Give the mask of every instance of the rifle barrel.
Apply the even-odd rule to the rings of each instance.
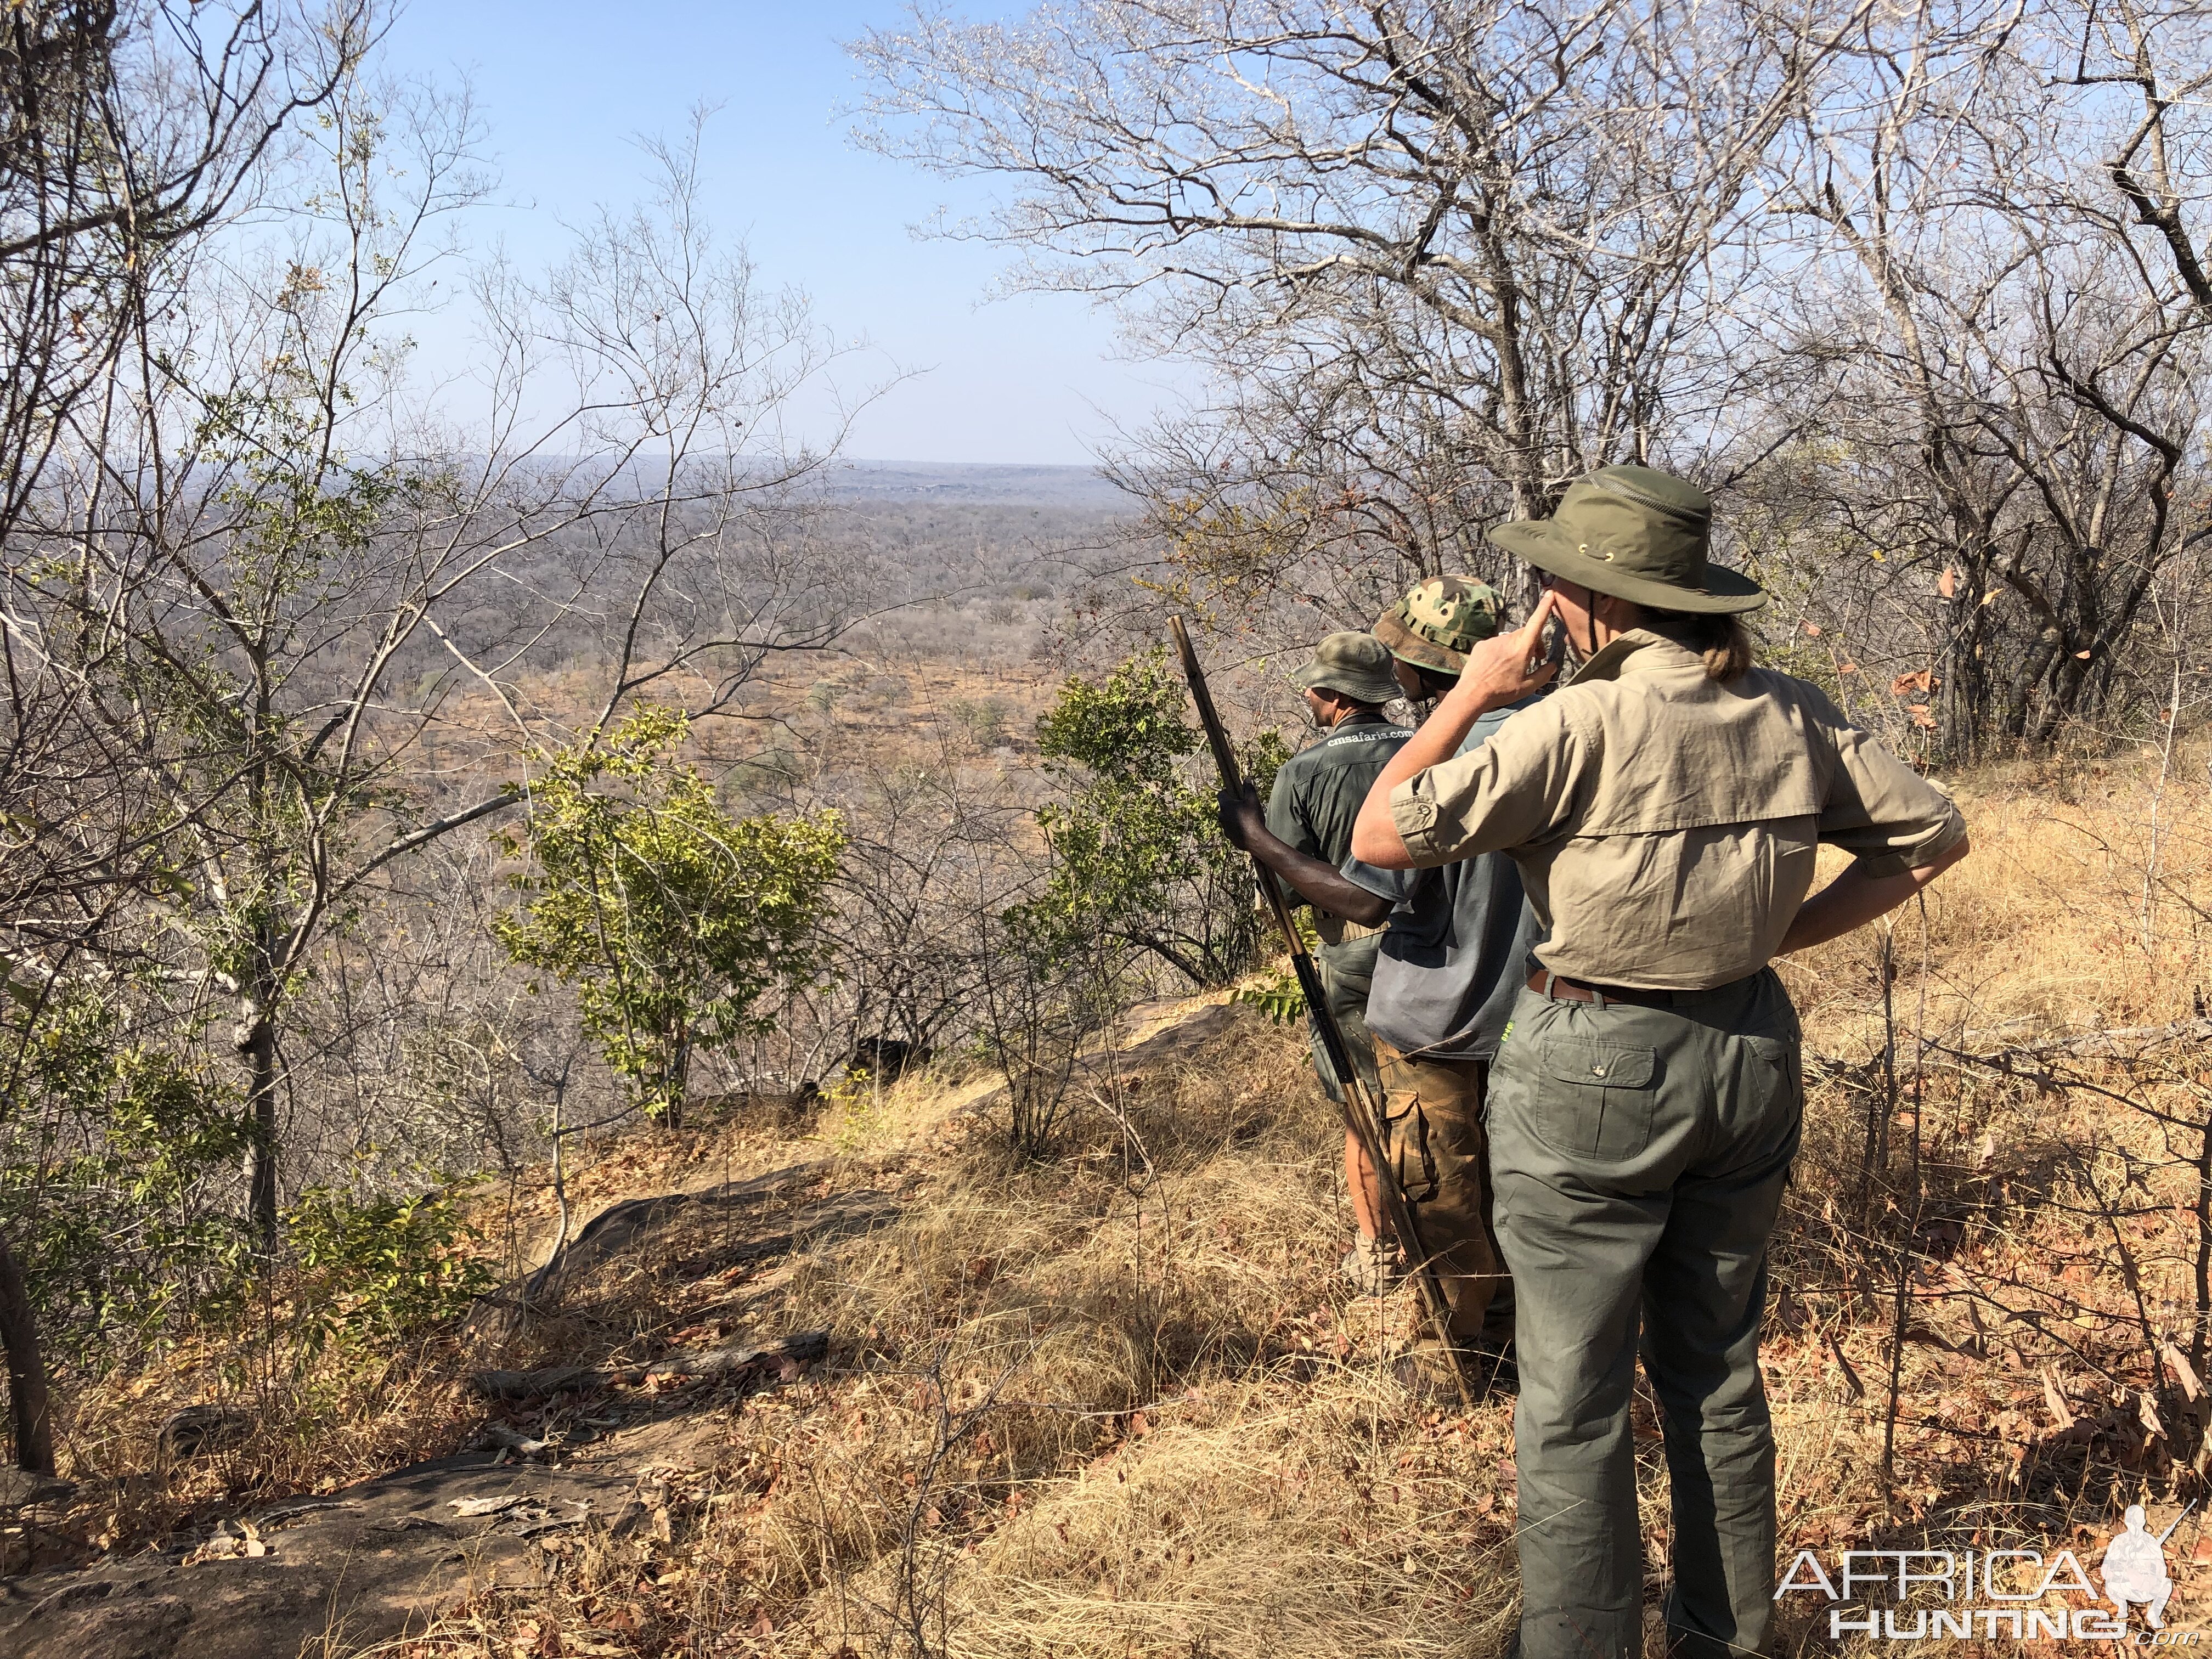
[[[2196,1504],[2197,1500],[2192,1499],[2176,1517],[2163,1532],[2157,1535],[2158,1541],[2162,1547]]]
[[[1383,1152],[1381,1127],[1383,1119],[1356,1067],[1314,961],[1293,921],[1280,882],[1255,855],[1249,854],[1261,890],[1288,947],[1294,969],[1326,1055],[1342,1088],[1340,1109],[1347,1128],[1360,1145],[1376,1178],[1384,1214],[1406,1251],[1434,1334],[1443,1347],[1462,1405],[1471,1412],[1476,1404],[1474,1390],[1449,1328],[1449,1305],[1435,1264],[1424,1248],[1410,1203]],[[1232,793],[1242,790],[1241,770],[1210,695],[1208,684],[1182,617],[1169,619],[1171,635],[1222,781]]]

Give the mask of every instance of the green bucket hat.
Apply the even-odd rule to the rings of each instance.
[[[1601,467],[1571,483],[1553,518],[1504,524],[1486,532],[1489,540],[1545,571],[1584,587],[1657,610],[1692,612],[1744,612],[1767,604],[1766,592],[1741,573],[1709,562],[1712,502],[1703,491],[1664,472],[1632,464]]]
[[[1447,675],[1459,674],[1473,646],[1497,634],[1502,608],[1498,595],[1486,585],[1466,576],[1447,575],[1422,581],[1381,617],[1371,630],[1392,656],[1414,665]]]
[[[1384,705],[1404,695],[1393,672],[1389,651],[1371,634],[1343,630],[1326,636],[1316,647],[1310,661],[1293,677],[1293,684],[1301,689],[1335,690],[1360,702]]]

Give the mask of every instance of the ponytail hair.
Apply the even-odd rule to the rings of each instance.
[[[1642,625],[1702,655],[1707,679],[1723,684],[1738,678],[1753,667],[1754,642],[1739,615],[1731,613],[1683,612],[1645,609]]]

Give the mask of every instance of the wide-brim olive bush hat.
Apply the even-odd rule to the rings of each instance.
[[[1294,684],[1303,690],[1334,690],[1358,702],[1375,705],[1387,704],[1403,694],[1395,675],[1389,650],[1371,634],[1344,630],[1327,635],[1316,647],[1310,661],[1294,678]]]
[[[1664,472],[1639,465],[1620,464],[1595,470],[1570,484],[1552,519],[1512,522],[1489,529],[1487,539],[1543,570],[1590,590],[1659,611],[1732,614],[1756,610],[1768,603],[1768,594],[1748,577],[1710,561],[1712,501],[1703,491]]]
[[[1462,671],[1468,651],[1497,633],[1503,608],[1498,595],[1487,585],[1464,575],[1445,575],[1424,580],[1389,608],[1376,622],[1372,631],[1394,658],[1440,674],[1455,676]]]

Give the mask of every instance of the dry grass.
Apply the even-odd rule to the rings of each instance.
[[[704,1650],[763,1653],[1474,1653],[1493,1647],[1510,1596],[1510,1404],[1501,1398],[1467,1420],[1408,1395],[1383,1370],[1410,1310],[1348,1302],[1332,1276],[1347,1223],[1328,1147],[1334,1119],[1310,1082],[1301,1042],[1249,1017],[1208,1047],[1203,1067],[1121,1080],[1120,1103],[1150,1163],[1100,1111],[1049,1164],[1012,1161],[980,1118],[958,1123],[915,1158],[896,1222],[804,1256],[747,1315],[757,1328],[830,1326],[842,1338],[830,1364],[804,1382],[748,1401],[698,1457],[665,1541],[578,1541],[554,1599],[488,1601],[410,1652],[504,1652],[524,1625],[540,1651]]]
[[[93,1552],[133,1547],[152,1538],[199,1529],[246,1501],[333,1490],[407,1462],[454,1451],[479,1419],[457,1377],[457,1345],[451,1334],[439,1333],[397,1352],[374,1352],[350,1347],[308,1357],[288,1337],[257,1341],[253,1331],[234,1329],[194,1337],[141,1370],[69,1390],[62,1472],[80,1488],[75,1504],[33,1535],[0,1540],[26,1546],[23,1555],[0,1548],[0,1571],[66,1564]],[[171,1413],[186,1406],[213,1404],[236,1414],[235,1425],[210,1453],[170,1460],[156,1449],[156,1431]]]
[[[586,1200],[738,1177],[810,1157],[837,1159],[820,1190],[887,1189],[896,1218],[732,1279],[701,1237],[580,1287],[580,1313],[536,1334],[537,1347],[641,1358],[696,1328],[832,1329],[831,1359],[798,1383],[690,1413],[683,1441],[613,1438],[584,1454],[651,1462],[652,1528],[553,1540],[546,1592],[488,1594],[404,1648],[413,1656],[696,1653],[945,1656],[1493,1655],[1513,1611],[1510,1401],[1494,1398],[1469,1417],[1405,1392],[1386,1370],[1412,1310],[1347,1298],[1333,1270],[1347,1230],[1330,1111],[1311,1085],[1301,1036],[1248,1018],[1175,1069],[1122,1079],[1091,1109],[1051,1163],[1015,1162],[963,1098],[928,1080],[843,1103],[799,1140],[739,1124],[625,1143],[574,1184]],[[1887,1024],[1878,935],[1842,940],[1788,969],[1820,1069],[1783,1239],[1767,1357],[1779,1430],[1784,1550],[2064,1539],[2091,1561],[2124,1499],[2148,1499],[2159,1525],[2204,1489],[2203,1426],[2151,1347],[2192,1336],[2197,1174],[2179,1162],[2212,1101],[2212,1074],[2188,1048],[2138,1061],[2052,1060],[2004,1069],[1959,1059],[2092,1026],[2153,1024],[2191,1015],[2212,902],[2212,794],[2196,750],[2160,786],[2156,758],[1989,771],[1962,787],[1976,856],[1894,923]],[[357,1395],[459,1427],[436,1371],[452,1355]],[[343,1467],[260,1466],[230,1487],[310,1485],[399,1453],[374,1433]],[[1664,1560],[1664,1476],[1652,1436],[1640,1436],[1647,1541]],[[2212,1568],[2179,1567],[2179,1623],[2212,1606]],[[1869,1121],[1890,1148],[1878,1176],[1864,1163]],[[121,1424],[134,1407],[119,1397],[82,1415]],[[1790,1643],[1826,1640],[1794,1604]],[[2185,1563],[2198,1539],[2193,1515],[2170,1553]],[[1888,1041],[1898,1058],[1893,1094],[1875,1060]],[[2045,1375],[2076,1424],[2063,1428],[2045,1401]]]
[[[1928,895],[1929,1030],[1971,1037],[1978,1049],[2064,1031],[2165,1022],[2190,1016],[2193,990],[2208,977],[2208,921],[2212,921],[2212,790],[2206,786],[2212,747],[2194,740],[2176,752],[2163,777],[2155,750],[2103,762],[2019,763],[1979,772],[1957,788],[1975,843],[1972,857]],[[1879,929],[1869,929],[1784,964],[1785,979],[1803,1011],[1814,1047],[1834,1053],[1865,1052],[1877,1035]],[[1893,918],[1896,964],[1917,983],[1923,948],[1918,913],[1909,908]]]

